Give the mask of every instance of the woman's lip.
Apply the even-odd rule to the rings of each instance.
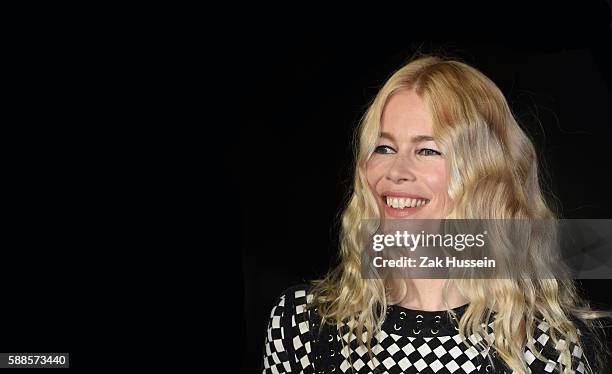
[[[391,217],[400,218],[409,216],[413,215],[426,205],[428,204],[425,204],[420,206],[400,209],[391,207],[389,206],[385,203],[383,203],[385,214]]]
[[[385,192],[381,194],[383,200],[387,197],[408,198],[418,199],[425,200],[431,200],[425,197],[403,192]]]

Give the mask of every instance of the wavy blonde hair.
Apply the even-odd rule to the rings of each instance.
[[[322,279],[313,282],[313,299],[309,307],[317,309],[323,321],[341,327],[345,322],[349,327],[349,334],[355,334],[360,345],[366,344],[371,357],[371,338],[380,330],[385,318],[387,306],[399,302],[405,294],[405,288],[392,288],[383,279],[363,279],[361,272],[362,219],[381,219],[376,200],[368,185],[365,174],[365,166],[378,141],[381,117],[385,104],[394,93],[404,89],[412,90],[424,100],[432,116],[433,134],[446,157],[449,176],[448,194],[455,203],[449,218],[508,219],[512,218],[553,219],[558,217],[545,201],[539,180],[537,156],[532,142],[517,123],[504,96],[497,86],[482,73],[462,62],[434,56],[418,56],[395,72],[385,83],[369,106],[354,135],[355,168],[352,192],[341,218],[339,264]],[[453,279],[445,281],[445,291],[453,281],[469,304],[459,323],[459,330],[463,338],[476,334],[487,337],[483,323],[495,312],[494,326],[495,340],[480,342],[494,349],[510,368],[517,373],[527,373],[527,367],[523,357],[525,345],[530,346],[538,321],[546,319],[555,345],[560,338],[567,341],[580,339],[570,314],[580,318],[592,331],[601,326],[600,317],[609,317],[611,313],[594,311],[579,295],[571,279]],[[562,353],[562,371],[570,367],[571,354],[568,343]],[[587,371],[592,372],[592,366],[587,362]],[[599,350],[604,348],[599,338]]]

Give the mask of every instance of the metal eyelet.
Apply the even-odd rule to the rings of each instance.
[[[421,330],[418,330],[418,333],[416,329],[413,329],[413,333],[416,335],[420,334]]]
[[[332,348],[330,351],[330,357],[334,357],[335,356],[335,352]]]
[[[400,319],[404,319],[405,316],[406,318],[406,313],[403,311],[401,311],[400,314]]]
[[[335,372],[336,368],[335,365],[331,364],[330,363],[330,367],[331,371],[329,372]]]
[[[488,369],[492,366],[491,365],[487,365],[485,369],[487,373],[488,372],[491,371]]]
[[[451,315],[451,319],[458,325],[458,321],[456,317],[452,316]],[[453,326],[457,332],[458,330],[459,332],[459,329],[457,325],[456,327],[454,323]]]
[[[330,333],[329,336],[329,340],[327,341],[332,342],[333,341],[333,337]]]
[[[397,324],[394,324],[394,329],[397,331],[401,330],[402,327],[400,326],[398,329]]]
[[[438,334],[439,332],[439,330],[435,330],[431,329],[431,333],[434,335]]]
[[[420,323],[421,323],[423,319],[423,315],[420,315],[420,314],[416,316],[417,322]],[[419,319],[420,317],[420,321]]]
[[[440,323],[441,321],[441,317],[440,315],[436,315],[434,318],[434,319],[436,323]]]

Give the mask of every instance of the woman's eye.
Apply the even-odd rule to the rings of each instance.
[[[417,151],[419,152],[416,152],[420,155],[428,156],[437,155],[441,155],[441,153],[432,149],[424,148]]]
[[[396,151],[392,148],[388,146],[380,145],[382,146],[377,146],[374,152],[376,153],[383,154],[389,154],[394,152]]]

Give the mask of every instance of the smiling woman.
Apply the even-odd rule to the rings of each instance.
[[[361,272],[361,248],[359,239],[363,233],[362,220],[411,219],[556,219],[543,197],[538,177],[538,164],[534,146],[514,118],[503,95],[496,85],[479,71],[461,62],[426,55],[413,60],[394,73],[379,91],[357,128],[356,159],[352,195],[343,213],[340,246],[340,264],[329,272],[325,278],[310,285],[298,285],[283,292],[271,312],[266,335],[263,368],[264,373],[301,372],[473,373],[478,372],[518,373],[581,372],[598,373],[605,358],[595,332],[602,317],[610,317],[609,313],[593,311],[578,295],[571,279],[407,279],[391,282],[381,279],[365,279]]]

